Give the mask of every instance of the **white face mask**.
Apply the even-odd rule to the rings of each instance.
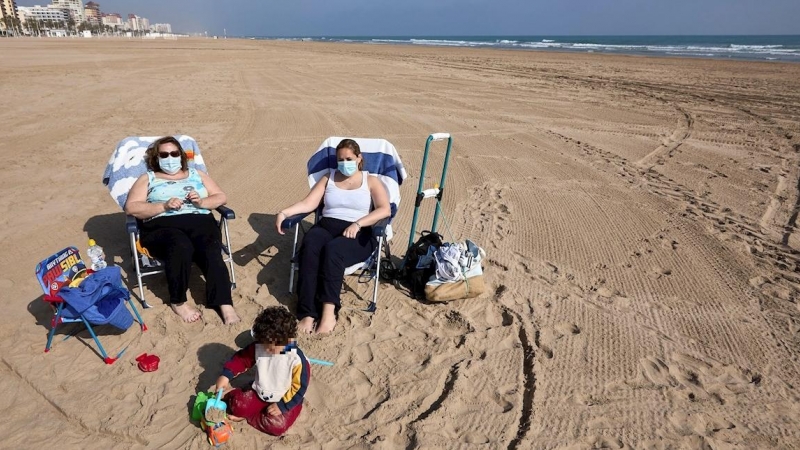
[[[181,157],[170,157],[165,158],[159,158],[159,164],[160,168],[166,173],[171,175],[178,173],[181,169]]]

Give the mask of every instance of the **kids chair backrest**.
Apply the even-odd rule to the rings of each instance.
[[[97,346],[101,356],[107,364],[112,364],[124,353],[125,347],[113,358],[108,356],[92,326],[108,324],[124,330],[132,324],[133,318],[125,306],[126,302],[131,307],[143,331],[147,329],[138,311],[130,300],[129,292],[122,286],[120,270],[118,266],[110,266],[94,274],[88,275],[86,267],[76,247],[68,247],[54,254],[36,265],[35,274],[44,293],[43,299],[50,304],[54,314],[48,336],[45,352],[49,352],[57,326],[64,323],[83,322]]]
[[[103,184],[107,186],[110,194],[120,207],[124,209],[128,194],[135,181],[148,171],[145,154],[149,146],[162,137],[158,136],[143,137],[133,136],[121,140],[117,145],[109,160],[103,175]],[[163,272],[163,266],[161,262],[154,258],[139,244],[139,221],[131,216],[127,216],[126,227],[129,235],[134,269],[137,276],[140,300],[145,309],[151,306],[145,301],[142,277]],[[235,212],[228,207],[222,206],[216,209],[220,215],[219,225],[224,239],[223,246],[223,259],[229,265],[232,284],[235,288],[235,275],[227,221],[235,218]],[[204,160],[197,142],[191,137],[187,135],[175,135],[187,157],[189,167],[208,173]]]
[[[390,204],[391,216],[373,226],[373,232],[378,238],[378,248],[366,261],[347,268],[344,274],[349,275],[361,269],[374,278],[373,299],[366,311],[374,312],[377,304],[377,295],[381,264],[381,251],[385,248],[386,258],[392,260],[388,242],[393,236],[391,222],[396,214],[401,200],[400,186],[407,177],[406,170],[394,145],[385,139],[365,138],[350,138],[358,143],[363,159],[363,168],[382,182],[387,191]],[[310,189],[324,176],[337,168],[336,147],[345,137],[332,136],[326,139],[311,156],[307,163],[308,184]],[[299,215],[285,220],[282,226],[288,229],[295,226],[292,264],[290,276],[290,293],[294,288],[294,273],[298,268],[296,259],[299,230],[298,224],[306,215]],[[321,217],[321,206],[316,212],[316,221]],[[371,267],[375,267],[374,274]]]

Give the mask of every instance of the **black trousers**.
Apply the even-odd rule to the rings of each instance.
[[[169,304],[178,304],[186,301],[192,262],[196,263],[200,268],[206,280],[206,307],[215,307],[232,304],[230,275],[222,257],[222,247],[221,232],[212,214],[182,214],[159,217],[141,224],[140,243],[155,257],[164,262],[169,294]]]
[[[337,312],[340,306],[340,296],[345,269],[352,265],[366,260],[376,248],[377,242],[373,235],[371,227],[363,227],[354,239],[343,237],[342,233],[352,222],[329,218],[323,218],[304,235],[299,254],[298,306],[297,311],[298,320],[307,317],[320,318],[323,303],[331,303],[335,305]]]

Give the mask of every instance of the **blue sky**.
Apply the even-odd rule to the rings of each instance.
[[[102,12],[118,12],[125,18],[130,12],[147,18],[153,23],[171,23],[176,32],[204,32],[221,35],[226,28],[228,35],[285,36],[343,36],[370,35],[387,36],[410,35],[649,35],[700,34],[800,34],[800,0],[551,0],[547,1],[531,0],[97,0]],[[18,6],[45,5],[48,0],[17,0]]]

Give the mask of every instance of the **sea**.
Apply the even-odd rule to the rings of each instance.
[[[601,36],[392,36],[282,37],[251,36],[250,39],[274,39],[331,42],[348,42],[381,45],[406,45],[511,49],[538,51],[621,54],[659,56],[672,56],[721,59],[733,59],[800,62],[800,35],[741,35],[619,36]]]

